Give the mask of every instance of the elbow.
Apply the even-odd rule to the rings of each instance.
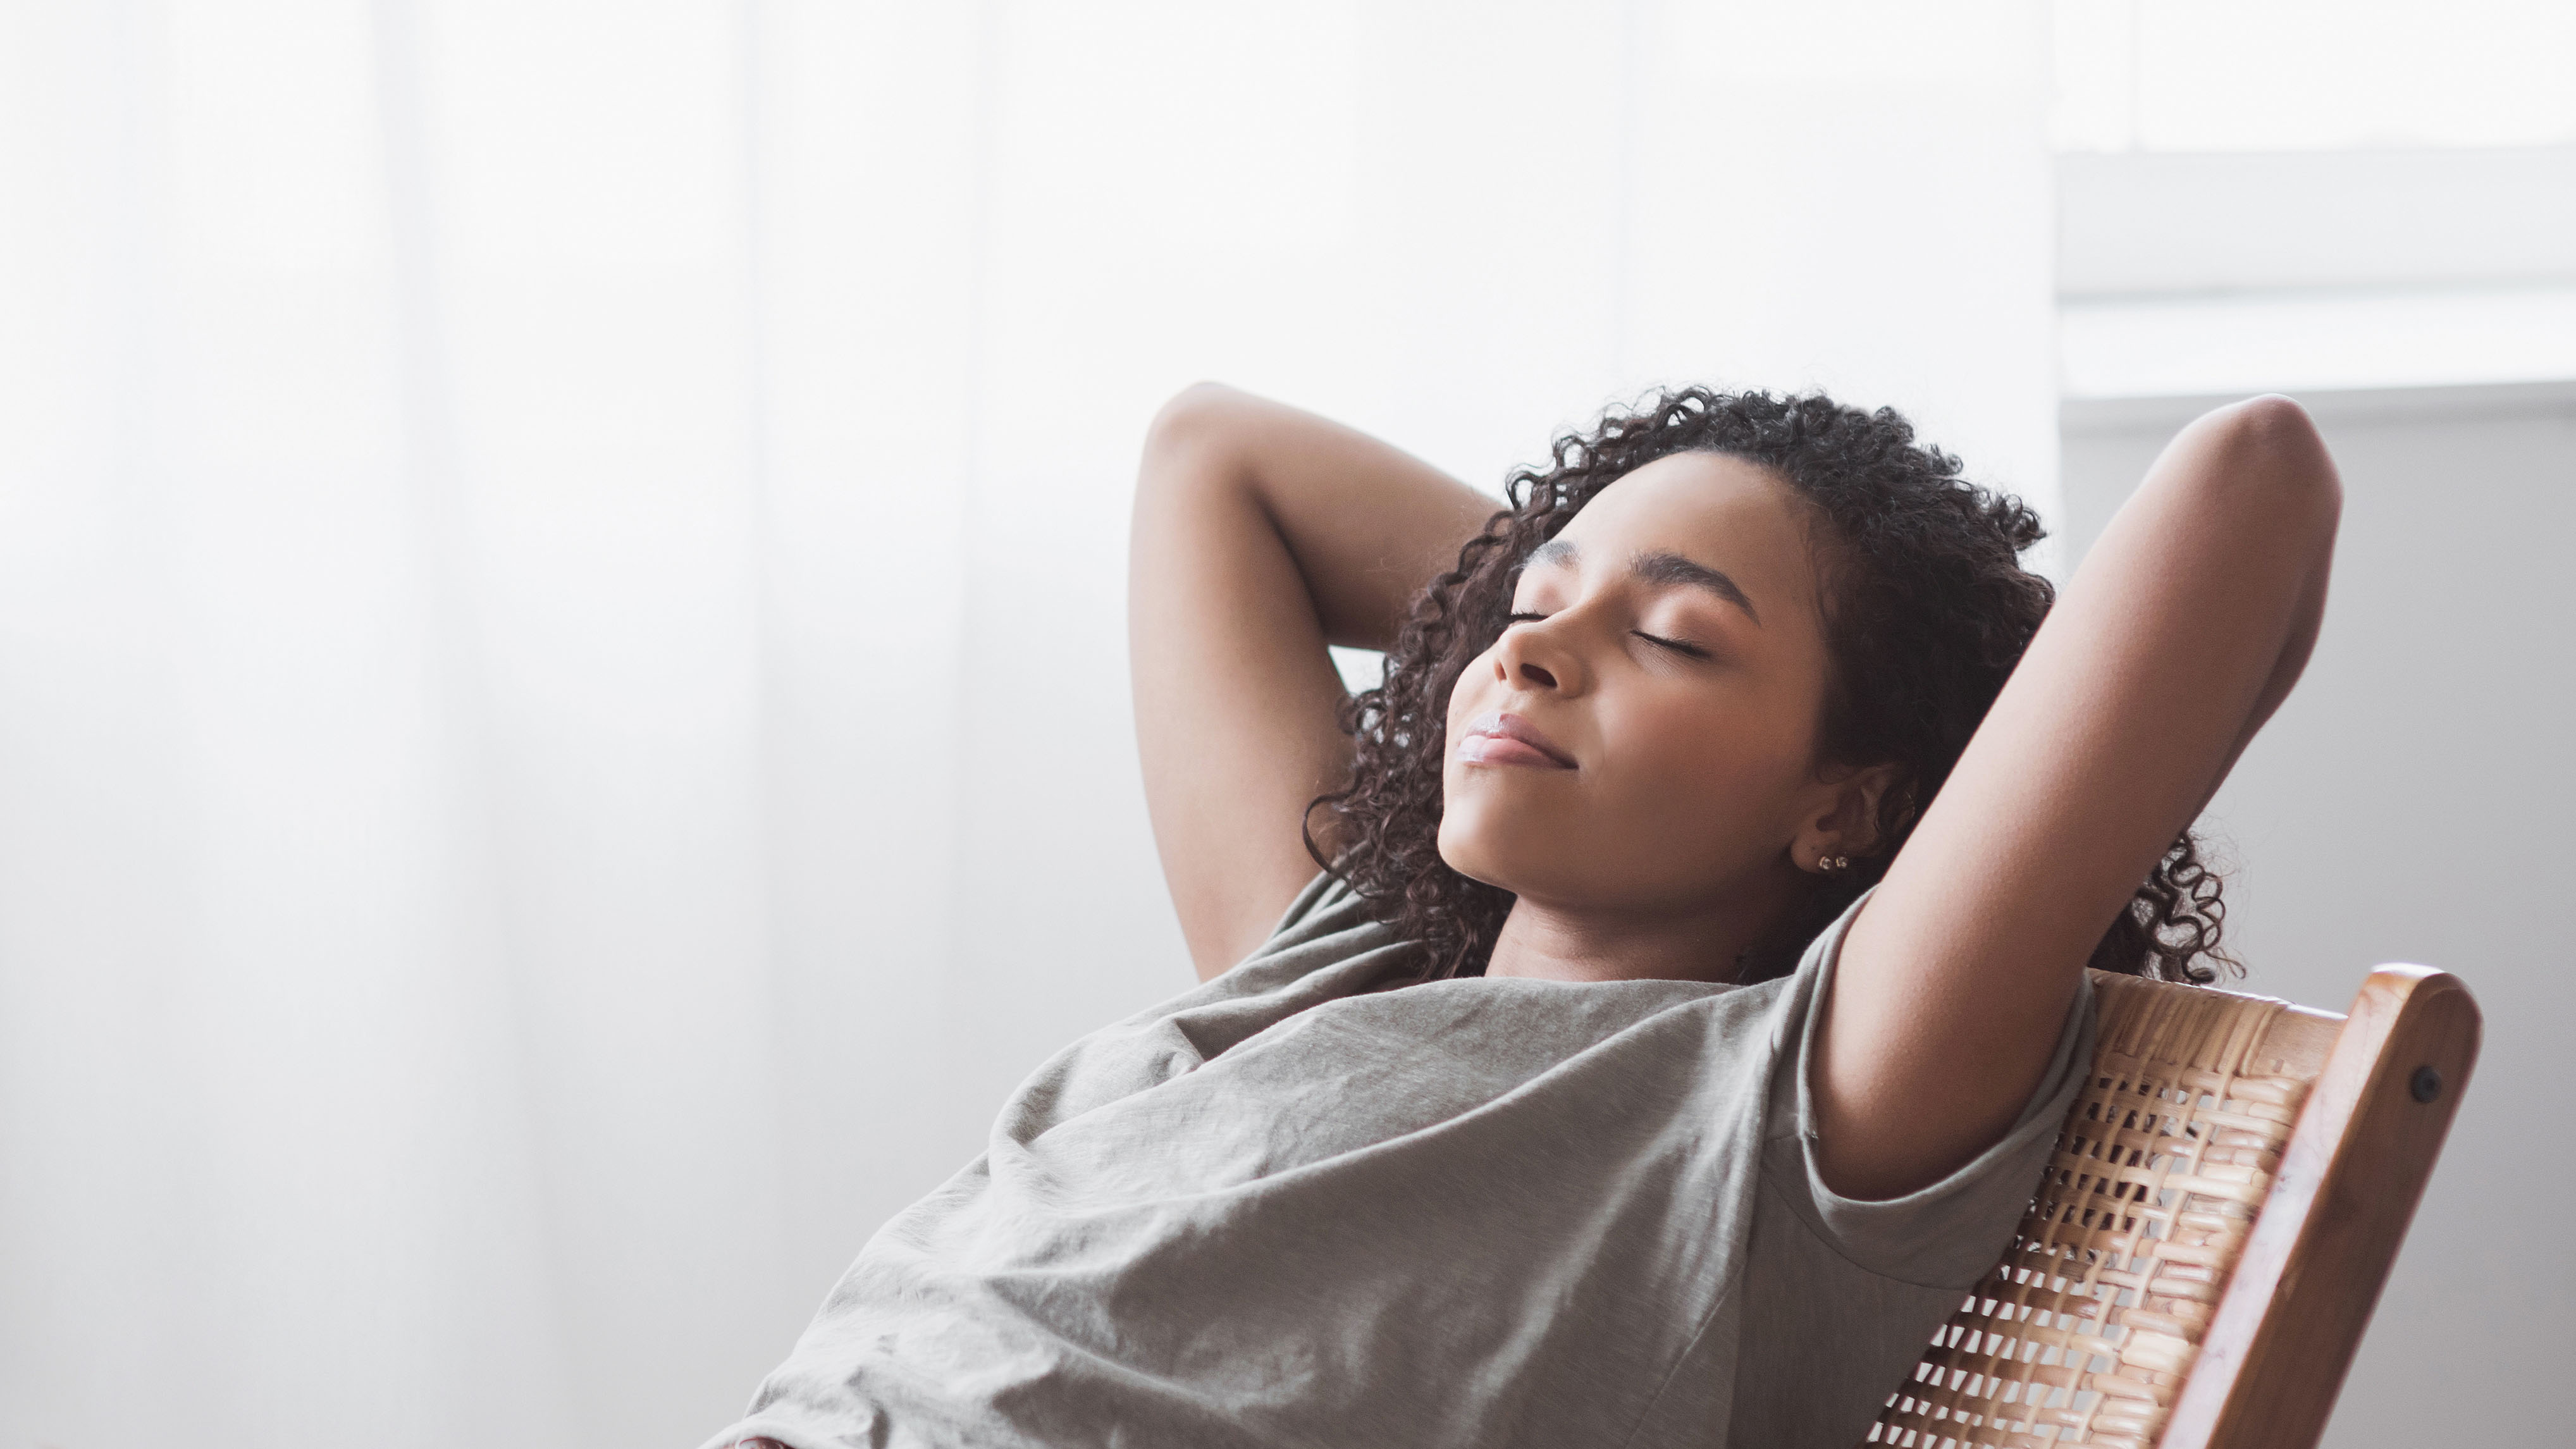
[[[1249,396],[1215,382],[1199,382],[1187,387],[1165,402],[1150,422],[1141,452],[1134,504],[1138,512],[1169,506],[1173,501],[1239,476],[1245,463],[1244,407]]]
[[[2306,409],[2289,397],[2269,393],[2223,407],[2201,419],[2223,464],[2207,474],[2226,495],[2223,501],[2234,516],[2261,521],[2329,549],[2339,523],[2342,495],[2339,477],[2323,439]]]
[[[1224,456],[1229,444],[1226,410],[1239,395],[1217,383],[1200,382],[1183,389],[1159,407],[1147,429],[1139,459],[1136,485],[1131,502],[1131,528],[1144,528],[1147,519],[1180,507],[1228,471]]]
[[[1200,381],[1183,388],[1160,407],[1147,428],[1144,450],[1149,465],[1156,458],[1199,450],[1225,431],[1225,419],[1244,395],[1229,387],[1212,381]]]

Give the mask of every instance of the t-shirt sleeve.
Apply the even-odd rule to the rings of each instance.
[[[1823,1006],[1845,934],[1862,905],[1858,900],[1811,946],[1783,998],[1783,1049],[1772,1086],[1765,1136],[1764,1175],[1798,1218],[1846,1259],[1871,1273],[1921,1286],[1966,1289],[1994,1265],[2034,1193],[2063,1119],[2092,1060],[2095,1011],[2090,977],[2082,977],[2046,1071],[2010,1129],[1976,1158],[1929,1186],[1897,1198],[1867,1201],[1844,1197],[1823,1183],[1816,1161],[1817,1128],[1811,1081]]]

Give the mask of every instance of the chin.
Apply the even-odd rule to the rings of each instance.
[[[1498,869],[1502,864],[1493,848],[1498,831],[1491,800],[1463,797],[1450,781],[1435,842],[1440,858],[1450,869],[1479,882],[1506,890],[1516,890]]]
[[[1479,801],[1468,809],[1445,812],[1437,839],[1440,858],[1453,870],[1481,883],[1518,895],[1534,889],[1553,898],[1567,893],[1554,887],[1566,873],[1561,847],[1564,834],[1541,821],[1512,819],[1514,812],[1494,809],[1495,802]]]

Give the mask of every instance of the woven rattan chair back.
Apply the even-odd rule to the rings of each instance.
[[[2068,1115],[2045,1176],[2005,1255],[1936,1338],[1864,1440],[1906,1449],[2096,1445],[2136,1449],[2305,1449],[2317,1442],[2477,1052],[2478,1010],[2455,978],[2418,967],[2383,967],[2368,979],[2348,1019],[2266,998],[2094,973],[2099,1025],[2093,1071]]]

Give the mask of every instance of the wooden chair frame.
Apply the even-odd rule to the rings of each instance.
[[[2308,1449],[2320,1440],[2349,1366],[2425,1187],[2473,1067],[2481,1039],[2481,1016],[2473,998],[2458,978],[2420,966],[2387,966],[2367,978],[2310,1093],[2273,1186],[2160,1442],[2160,1449]]]
[[[2095,975],[2105,1028],[2089,1084],[2062,1132],[2058,1154],[2012,1247],[1894,1396],[1866,1442],[1917,1448],[2094,1444],[2130,1449],[2312,1449],[2320,1437],[2466,1085],[2480,1044],[2480,1013],[2465,986],[2447,973],[2397,964],[2371,973],[2346,1017],[2229,992]]]

